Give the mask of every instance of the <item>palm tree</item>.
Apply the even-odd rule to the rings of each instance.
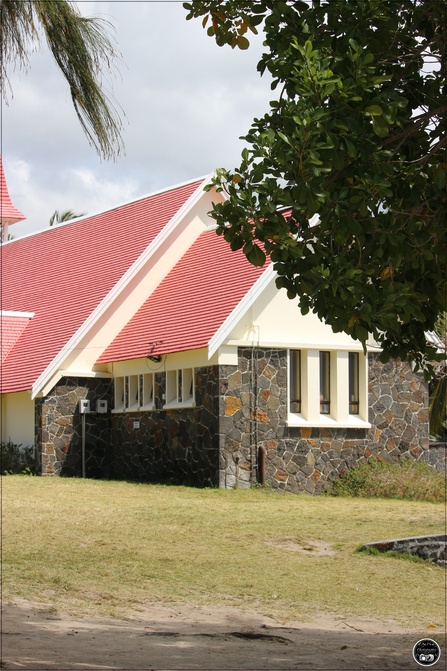
[[[112,72],[115,59],[119,56],[108,34],[109,23],[99,19],[82,17],[75,4],[69,0],[0,0],[1,59],[0,82],[5,100],[7,91],[12,92],[7,70],[11,67],[28,68],[28,54],[44,37],[69,86],[73,104],[79,120],[90,144],[94,147],[101,158],[115,158],[121,154],[124,148],[121,136],[122,125],[120,117],[102,86],[102,75],[104,71]]]
[[[49,221],[49,225],[52,226],[56,224],[68,221],[79,217],[84,216],[85,213],[76,214],[71,210],[66,210],[62,212],[55,210],[51,216]]]

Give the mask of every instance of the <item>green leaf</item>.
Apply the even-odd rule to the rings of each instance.
[[[305,44],[304,45],[304,49],[306,57],[309,58],[311,57],[313,48],[312,42],[310,40],[306,40]]]
[[[354,39],[350,38],[348,41],[349,44],[354,51],[361,54],[362,48]]]
[[[347,152],[350,157],[355,158],[357,155],[357,150],[354,144],[349,139],[345,137],[344,139],[346,146]]]
[[[365,113],[366,113],[372,116],[382,116],[383,112],[381,107],[375,104],[373,104],[365,108]]]
[[[249,48],[250,44],[249,40],[244,36],[240,34],[237,38],[237,46],[242,50],[246,50]]]
[[[292,146],[290,139],[283,133],[280,131],[278,131],[277,134],[282,140],[290,146]]]
[[[374,116],[373,115],[372,120],[373,130],[376,135],[382,138],[387,137],[389,133],[389,129],[387,124],[383,118]]]
[[[259,267],[264,265],[266,260],[266,256],[262,249],[257,245],[253,243],[251,250],[246,253],[247,258],[250,263],[255,266],[259,266]]]

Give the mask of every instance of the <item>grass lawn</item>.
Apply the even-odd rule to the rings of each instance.
[[[282,619],[301,619],[321,612],[395,619],[407,625],[443,626],[445,614],[445,571],[429,563],[355,553],[357,546],[377,540],[445,532],[445,505],[441,504],[384,499],[338,498],[280,494],[261,489],[231,491],[77,479],[7,476],[2,478],[3,600],[18,597],[46,603],[76,614],[118,615],[153,602],[182,602],[249,607]],[[321,555],[312,550],[311,540],[331,544],[334,555]],[[292,541],[310,549],[305,553],[290,550]]]

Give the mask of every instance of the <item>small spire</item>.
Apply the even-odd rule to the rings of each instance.
[[[0,222],[2,230],[2,239],[5,243],[8,238],[8,229],[9,225],[16,223],[27,218],[12,204],[9,194],[3,168],[1,155],[0,157]]]

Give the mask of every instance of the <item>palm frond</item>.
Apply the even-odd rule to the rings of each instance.
[[[9,82],[7,72],[10,67],[27,67],[29,50],[41,41],[37,27],[40,27],[56,62],[67,81],[76,113],[86,136],[101,158],[117,158],[124,150],[121,134],[123,124],[111,98],[106,92],[103,85],[104,73],[112,73],[119,55],[109,36],[111,25],[106,21],[81,16],[76,6],[68,0],[2,0],[0,7],[0,22],[2,49],[1,83],[3,91]]]
[[[78,214],[69,209],[61,212],[59,210],[55,210],[51,216],[49,222],[49,226],[60,223],[68,221],[79,217],[84,216],[85,213],[80,213]]]

